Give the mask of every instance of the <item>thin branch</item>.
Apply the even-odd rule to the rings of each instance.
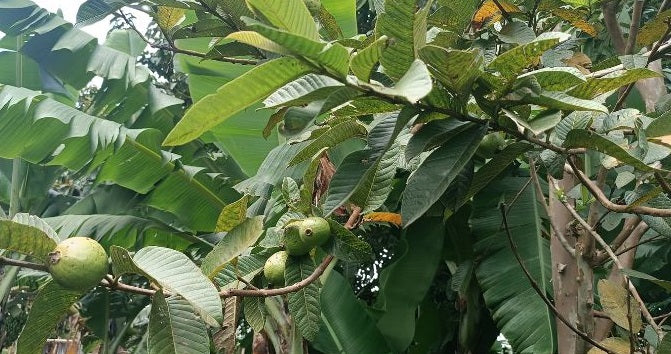
[[[512,19],[511,15],[510,14],[502,5],[498,0],[493,0],[494,3],[497,7],[501,13],[507,21],[511,21]]]
[[[599,234],[594,231],[590,226],[569,203],[564,200],[560,201],[574,217],[594,238],[602,247],[613,261],[616,266],[621,272],[624,268],[618,258],[610,247]],[[628,286],[628,288],[632,295],[638,303],[641,308],[641,312],[651,326],[660,336],[660,339],[663,335],[663,332],[655,322],[642,299],[626,274],[622,273],[622,275]]]
[[[254,290],[260,290],[257,287],[242,277],[241,276],[237,276],[237,280],[243,283],[249,287]]]
[[[48,270],[47,266],[41,264],[15,259],[0,256],[0,265],[9,265],[32,269],[47,272]]]
[[[555,316],[571,330],[587,342],[600,349],[606,352],[606,353],[615,354],[613,351],[597,342],[588,335],[577,328],[567,319],[561,314],[548,298],[525,266],[523,261],[520,256],[516,245],[513,240],[512,236],[509,229],[506,215],[507,213],[505,204],[501,204],[501,212],[506,233],[512,252],[525,275],[533,288],[549,309],[553,312]]]
[[[631,54],[636,44],[636,41],[640,27],[641,17],[645,0],[635,0],[632,10],[632,17],[629,30],[627,42],[624,54]]]
[[[537,172],[534,159],[530,159],[530,172],[531,178],[533,182],[537,193],[540,199],[542,205],[549,218],[552,214],[547,203],[544,198],[542,189]],[[576,252],[575,248],[570,245],[563,232],[561,232],[557,226],[550,218],[550,223],[552,230],[563,247],[572,257],[576,257]]]
[[[652,237],[645,240],[641,241],[634,245],[625,248],[614,253],[618,256],[623,254],[631,250],[636,248],[641,245],[644,244],[658,240],[662,239],[664,237],[660,235],[659,235]]]
[[[642,219],[638,216],[634,216],[626,219],[622,229],[618,234],[613,240],[610,245],[611,249],[617,250],[623,245],[626,240],[630,238],[641,224],[646,227],[643,231],[647,230],[647,225],[640,220]],[[604,252],[595,257],[596,259],[596,264],[602,263],[604,261],[608,259],[608,255]]]
[[[616,204],[609,200],[609,198],[581,171],[578,168],[571,159],[566,159],[571,167],[572,172],[589,191],[605,208],[620,213],[632,213],[646,215],[665,217],[671,217],[671,209],[662,209],[645,206],[637,206]]]
[[[662,188],[667,195],[667,196],[671,196],[671,187],[664,177],[659,172],[655,172],[654,175],[655,178]]]
[[[258,60],[229,57],[222,56],[216,57],[208,57],[207,54],[189,50],[181,49],[174,46],[170,40],[166,38],[170,44],[169,46],[156,44],[148,40],[122,11],[118,11],[119,15],[130,28],[139,35],[142,40],[150,46],[154,48],[170,51],[176,53],[184,54],[211,60],[247,65],[256,65],[260,62]]]
[[[616,50],[619,54],[623,54],[626,46],[623,35],[621,31],[619,23],[617,17],[617,1],[611,0],[605,0],[602,4],[602,11],[604,19],[605,26],[607,31],[610,35],[611,39]]]

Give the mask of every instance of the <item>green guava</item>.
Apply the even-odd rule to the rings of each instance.
[[[289,254],[285,251],[279,251],[269,257],[264,266],[263,272],[265,277],[270,284],[276,286],[283,286],[285,283],[285,277],[284,277],[286,261],[287,261]]]
[[[321,245],[329,239],[331,235],[330,225],[326,219],[319,217],[309,217],[304,219],[292,221],[285,226],[284,233],[284,238],[285,248],[288,254],[294,256],[298,256],[307,254],[315,247]]]
[[[506,142],[504,137],[502,133],[498,132],[494,132],[486,135],[482,140],[479,145],[476,151],[476,155],[482,158],[487,159],[492,158],[496,152],[504,147]]]
[[[99,243],[92,239],[85,237],[73,237],[65,240],[57,245],[57,246],[49,255],[48,260],[48,268],[54,280],[60,285],[65,288],[75,290],[87,290],[98,284],[103,277],[107,274],[108,266],[108,258],[104,249]]]

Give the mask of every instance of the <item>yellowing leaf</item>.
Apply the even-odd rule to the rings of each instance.
[[[363,221],[368,222],[388,222],[393,224],[399,227],[401,226],[401,215],[397,213],[383,212],[374,212],[367,214],[363,217]]]
[[[231,230],[236,226],[243,222],[246,217],[247,207],[249,199],[249,195],[244,195],[243,197],[236,201],[232,203],[225,206],[222,210],[218,218],[215,230],[215,232],[227,232]]]
[[[497,5],[493,0],[486,0],[483,4],[478,10],[475,14],[472,21],[476,27],[481,27],[483,23],[489,21],[493,22],[497,22],[501,19],[502,15],[500,9]],[[499,0],[499,3],[504,10],[509,13],[520,12],[522,11],[515,5],[504,0]]]
[[[184,19],[185,9],[169,7],[165,6],[159,6],[157,13],[157,22],[160,27],[165,30],[170,30]]]
[[[256,32],[252,31],[240,31],[229,34],[225,39],[232,39],[242,43],[250,45],[260,49],[280,54],[288,54],[289,52],[284,48],[278,44],[270,40]]]
[[[628,330],[629,324],[628,313],[631,318],[631,328],[633,332],[639,332],[642,326],[641,311],[637,303],[633,298],[629,300],[629,312],[627,309],[627,302],[628,292],[622,285],[606,279],[603,279],[598,282],[598,288],[601,304],[604,312],[608,314],[615,324]]]
[[[607,338],[600,342],[600,344],[618,354],[626,354],[630,353],[630,342],[622,338],[615,337],[611,337]],[[588,351],[588,354],[599,354],[606,353],[602,350],[597,348],[593,348]]]
[[[664,135],[666,136],[662,136],[653,138],[649,138],[650,141],[664,145],[671,147],[671,135]]]
[[[671,10],[667,10],[657,15],[653,20],[649,21],[643,26],[638,34],[637,38],[637,44],[642,46],[646,46],[651,44],[661,39],[665,32],[668,26],[665,22],[667,18],[671,17]]]
[[[568,22],[575,27],[581,30],[594,38],[597,34],[595,27],[588,23],[585,19],[581,17],[580,12],[575,10],[571,10],[564,8],[558,8],[553,10],[553,13],[557,16]]]

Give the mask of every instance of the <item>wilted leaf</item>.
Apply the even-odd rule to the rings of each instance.
[[[639,332],[642,326],[641,311],[635,299],[630,298],[629,302],[629,306],[627,306],[628,291],[622,285],[606,279],[601,279],[598,283],[599,296],[603,311],[608,314],[611,320],[616,324],[624,329],[629,330],[628,312],[630,314],[631,320],[631,329],[633,333]]]
[[[232,203],[225,206],[222,210],[217,220],[217,224],[214,232],[227,232],[231,230],[238,225],[244,221],[246,217],[247,208],[249,200],[249,195],[245,195],[238,200]]]

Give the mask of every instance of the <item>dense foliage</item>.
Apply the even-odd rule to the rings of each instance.
[[[86,0],[79,9],[76,26],[26,0],[0,0],[0,169],[0,264],[5,265],[0,287],[0,344],[10,352],[40,353],[46,348],[105,353],[315,352],[330,353],[480,353],[509,351],[524,353],[666,352],[671,350],[669,281],[671,222],[671,97],[667,93],[666,54],[671,51],[669,1],[509,0]],[[83,235],[97,241],[109,256],[108,275],[88,268],[96,286],[75,284],[70,271],[56,268],[64,240]],[[79,28],[113,14],[114,28],[102,45]],[[128,7],[148,13],[155,20],[146,33],[135,28]],[[93,78],[103,79],[99,87],[89,85]]]

